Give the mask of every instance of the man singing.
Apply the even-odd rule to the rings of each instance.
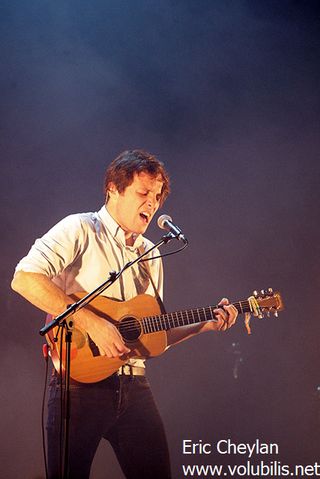
[[[41,310],[56,316],[63,312],[74,301],[69,295],[81,291],[91,291],[104,281],[110,271],[118,271],[127,263],[151,247],[152,243],[143,236],[156,212],[169,194],[169,177],[162,163],[149,153],[139,150],[131,150],[121,153],[107,168],[105,180],[105,203],[99,211],[69,215],[60,221],[41,238],[37,239],[27,255],[18,263],[12,283],[12,288]],[[126,479],[166,479],[171,477],[168,448],[163,426],[146,377],[144,359],[132,358],[127,361],[128,367],[122,367],[112,375],[98,382],[88,384],[71,380],[70,391],[71,412],[69,444],[69,479],[88,479],[92,462],[101,438],[108,440],[113,447]],[[160,252],[156,249],[149,254],[151,260],[143,263],[137,263],[126,271],[104,294],[117,301],[125,301],[143,293],[162,298],[163,274],[161,259],[155,258]],[[75,314],[75,323],[88,334],[97,347],[100,354],[110,358],[117,358],[130,353],[130,347],[125,343],[116,326],[86,307]],[[60,435],[60,403],[61,383],[59,374],[54,372],[50,384],[47,430],[48,438],[48,466],[50,479],[61,478]],[[235,323],[238,310],[224,298],[214,312],[218,320],[167,330],[167,344],[172,345],[205,331],[218,330],[225,331]]]

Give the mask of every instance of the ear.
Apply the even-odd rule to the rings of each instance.
[[[111,199],[116,199],[119,193],[118,192],[116,185],[112,182],[110,182],[110,184],[108,186],[108,198]]]
[[[118,191],[116,185],[113,183],[109,183],[108,188],[109,197],[110,196],[112,196],[118,193]]]

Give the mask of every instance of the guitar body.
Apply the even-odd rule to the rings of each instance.
[[[102,296],[95,298],[86,308],[115,325],[118,329],[131,353],[119,358],[110,358],[100,355],[98,349],[86,332],[77,325],[76,319],[71,319],[73,324],[71,352],[71,378],[77,381],[85,383],[92,383],[101,381],[114,373],[131,358],[145,359],[162,354],[167,347],[167,336],[165,330],[144,334],[140,318],[160,315],[160,308],[155,298],[149,295],[143,294],[124,302],[112,300]],[[58,333],[58,328],[53,328],[46,336],[50,349],[50,353],[55,369],[60,372],[60,359],[62,355],[62,370],[65,370],[65,343],[62,341],[62,354],[61,350],[61,333],[59,333],[58,341],[53,341]],[[77,293],[70,296],[76,301],[83,297],[87,293]],[[52,316],[48,315],[46,323],[51,322]]]

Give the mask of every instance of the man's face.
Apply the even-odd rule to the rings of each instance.
[[[107,204],[107,208],[109,212],[114,219],[121,227],[125,231],[127,240],[132,237],[132,233],[139,234],[143,234],[147,228],[160,205],[161,194],[163,183],[161,175],[157,177],[151,177],[148,173],[142,172],[134,175],[133,182],[121,193],[118,192],[115,185],[111,184],[109,188],[109,199]]]

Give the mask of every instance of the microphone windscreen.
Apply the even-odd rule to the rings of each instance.
[[[172,218],[168,215],[164,214],[158,218],[157,223],[160,229],[166,229],[166,227],[165,222],[169,221],[172,222]]]

